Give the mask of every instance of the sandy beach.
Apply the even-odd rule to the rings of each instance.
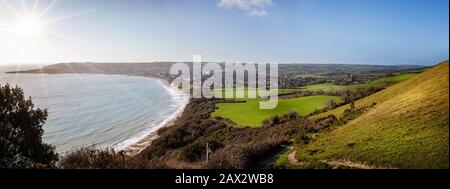
[[[121,151],[126,155],[133,156],[138,154],[144,150],[146,148],[151,145],[153,141],[159,138],[159,136],[156,132],[161,128],[168,127],[172,126],[179,117],[183,114],[184,110],[189,102],[189,97],[185,97],[187,98],[179,109],[175,112],[167,119],[161,124],[152,129],[152,132],[151,132],[146,136],[142,139],[137,142],[126,147],[122,150]],[[177,93],[181,92],[177,89],[173,88],[168,81],[162,79],[156,78],[151,78],[161,82],[163,86],[167,88],[167,90],[178,90]],[[177,92],[172,92],[172,93],[176,93]]]

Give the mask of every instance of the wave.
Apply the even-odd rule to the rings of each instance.
[[[184,93],[178,89],[172,87],[166,82],[159,79],[155,79],[171,96],[173,100],[179,108],[174,111],[166,118],[159,122],[149,125],[147,129],[130,138],[117,143],[112,147],[114,150],[119,151],[123,150],[139,142],[159,129],[165,126],[169,123],[174,120],[182,114],[185,108],[189,101],[189,95]]]

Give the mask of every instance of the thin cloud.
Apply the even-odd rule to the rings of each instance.
[[[219,7],[224,8],[230,9],[232,8],[236,8],[240,10],[245,12],[247,15],[252,16],[263,16],[267,15],[266,7],[273,5],[272,0],[221,0],[218,4]]]

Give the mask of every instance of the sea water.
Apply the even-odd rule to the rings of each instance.
[[[48,143],[56,146],[57,152],[63,153],[84,147],[91,147],[102,148],[109,147],[120,150],[140,140],[163,125],[169,118],[174,116],[187,102],[188,98],[185,94],[167,87],[160,81],[149,78],[118,75],[72,74],[6,74],[2,72],[0,76],[0,85],[8,83],[18,86],[23,89],[26,96],[31,96],[36,108],[48,109],[48,119],[43,127],[44,131],[43,140]]]

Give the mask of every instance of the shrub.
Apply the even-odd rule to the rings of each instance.
[[[116,152],[112,149],[102,149],[86,148],[82,148],[73,152],[69,153],[62,157],[58,165],[60,168],[71,169],[122,169],[155,168],[160,168],[164,167],[164,165],[155,161],[146,160],[141,158],[137,156],[135,157],[127,156],[121,153]]]
[[[0,168],[44,168],[53,167],[58,158],[57,154],[54,151],[54,146],[48,145],[42,141],[43,130],[42,127],[47,117],[47,110],[35,109],[33,104],[31,98],[25,99],[23,90],[18,87],[12,88],[8,83],[4,86],[0,86]]]

